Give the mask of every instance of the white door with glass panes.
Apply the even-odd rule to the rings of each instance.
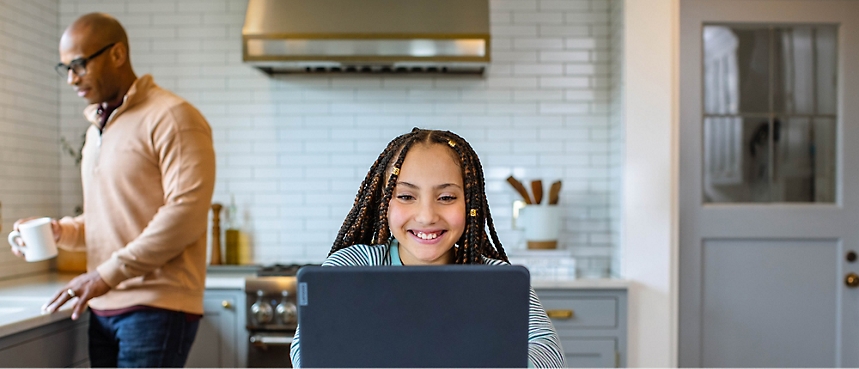
[[[679,366],[687,367],[859,367],[859,243],[859,0],[680,0],[680,100],[679,267]]]

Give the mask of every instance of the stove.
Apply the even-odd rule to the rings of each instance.
[[[261,267],[257,272],[257,277],[278,276],[295,276],[300,268],[304,266],[318,266],[318,264],[290,264],[286,265],[282,264],[273,264],[273,265]]]
[[[299,269],[305,265],[293,264],[288,265],[276,264],[260,268],[254,277],[245,278],[245,285],[247,317],[246,325],[249,339],[248,362],[248,367],[290,367],[289,348],[297,326],[296,289],[296,275]]]

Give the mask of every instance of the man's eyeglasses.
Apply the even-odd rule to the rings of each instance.
[[[87,57],[74,59],[68,65],[60,63],[55,66],[55,69],[61,77],[67,77],[70,70],[73,71],[75,75],[81,77],[85,76],[87,72],[86,67],[87,62],[95,58],[116,44],[117,43],[111,43]]]

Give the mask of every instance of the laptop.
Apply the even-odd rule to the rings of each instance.
[[[445,265],[438,266],[302,267],[297,274],[297,295],[302,367],[527,367],[529,294],[530,280],[528,270],[521,266]]]

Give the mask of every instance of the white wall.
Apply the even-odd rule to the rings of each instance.
[[[280,76],[273,79],[241,63],[241,36],[246,0],[166,1],[60,0],[60,24],[64,27],[81,14],[95,10],[114,14],[129,30],[133,65],[139,74],[152,73],[156,82],[187,98],[201,110],[213,127],[218,163],[215,201],[226,202],[233,193],[241,210],[249,215],[245,226],[252,232],[256,262],[319,262],[325,257],[367,170],[388,141],[415,126],[453,130],[468,140],[480,154],[486,174],[491,210],[506,249],[522,247],[521,232],[511,229],[511,202],[518,198],[504,180],[511,173],[521,179],[564,180],[562,199],[566,218],[562,247],[573,249],[581,267],[608,268],[613,253],[612,214],[609,210],[610,195],[608,106],[609,94],[609,0],[491,0],[492,64],[486,77],[405,76]],[[65,88],[60,93],[62,131],[72,137],[87,126],[79,114],[84,104]],[[70,180],[77,170],[66,162],[63,171],[64,187],[63,212],[71,212],[78,199],[79,185]]]
[[[624,138],[622,210],[622,275],[633,282],[630,298],[629,365],[637,367],[673,367],[677,365],[677,235],[678,113],[678,58],[679,0],[628,0],[624,2],[623,115]]]
[[[5,237],[11,229],[15,220],[28,216],[59,216],[59,156],[60,146],[58,138],[58,86],[60,77],[52,70],[57,61],[58,0],[36,0],[32,1],[0,0],[0,201],[3,207],[0,213],[3,241],[0,247],[0,278],[7,276],[48,269],[50,263],[44,262],[29,264],[11,254],[6,246]]]

